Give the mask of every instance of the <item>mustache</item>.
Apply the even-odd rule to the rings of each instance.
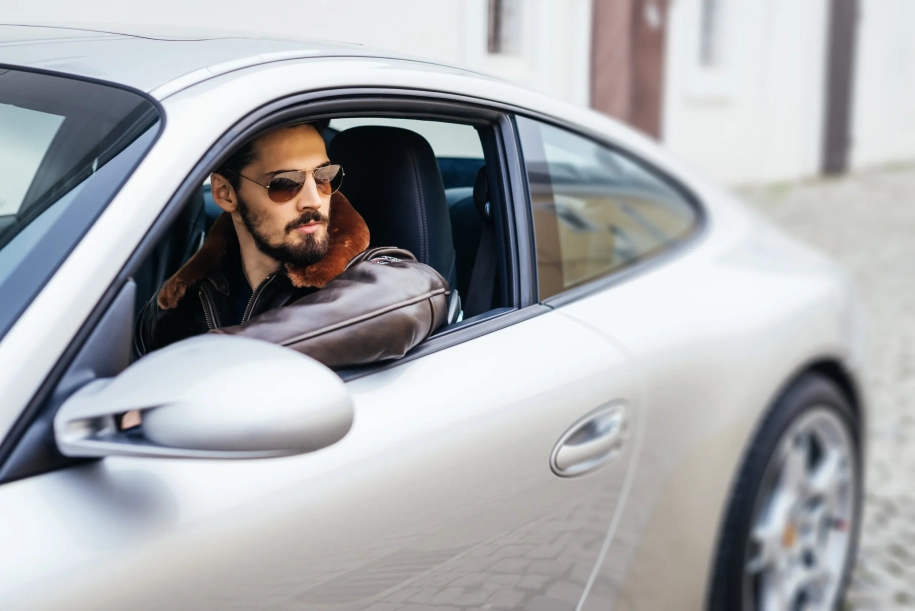
[[[286,229],[288,233],[301,225],[313,222],[318,222],[328,224],[330,219],[317,210],[313,209],[309,209],[304,212],[295,220],[286,225]]]

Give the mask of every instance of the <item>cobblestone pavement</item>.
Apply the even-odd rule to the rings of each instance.
[[[915,423],[915,225],[915,165],[867,172],[839,179],[747,190],[742,193],[760,210],[796,236],[832,255],[852,273],[869,314],[873,360],[872,383],[873,387],[864,522],[858,560],[844,608],[851,611],[915,609]]]

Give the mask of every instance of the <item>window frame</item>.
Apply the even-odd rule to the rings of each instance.
[[[540,299],[540,303],[552,308],[560,307],[599,292],[643,274],[680,256],[686,251],[693,248],[706,233],[708,222],[707,213],[699,198],[679,179],[663,168],[611,140],[601,132],[547,115],[528,111],[518,111],[513,114],[513,123],[519,117],[562,130],[591,142],[625,158],[647,171],[675,191],[692,210],[695,216],[691,229],[679,239],[663,244],[620,266],[613,269],[602,275],[548,297]],[[516,124],[518,154],[522,164],[527,206],[532,211],[533,204],[519,129]],[[530,237],[534,254],[535,277],[538,271],[536,256],[536,235],[531,214]],[[538,283],[536,295],[540,296]]]
[[[292,97],[266,105],[242,119],[210,148],[166,206],[172,212],[160,230],[164,233],[182,206],[213,168],[223,161],[231,150],[242,141],[258,132],[288,124],[337,116],[396,117],[492,125],[495,139],[491,150],[487,150],[488,142],[483,141],[484,155],[495,160],[492,170],[498,173],[498,191],[491,193],[501,199],[501,230],[504,247],[503,273],[508,280],[509,293],[506,297],[511,306],[498,308],[440,330],[399,359],[335,371],[345,382],[404,364],[427,355],[468,341],[549,311],[536,300],[536,264],[530,239],[531,222],[523,166],[520,162],[516,125],[511,114],[493,104],[471,98],[428,91],[379,88],[344,88],[323,90]],[[133,264],[138,267],[142,257]]]

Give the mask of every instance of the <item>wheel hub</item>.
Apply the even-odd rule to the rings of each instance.
[[[745,592],[746,608],[764,611],[828,610],[834,608],[850,547],[850,522],[853,518],[855,491],[855,459],[854,446],[842,421],[829,409],[817,408],[809,411],[789,427],[777,444],[753,510],[750,538],[745,565]]]

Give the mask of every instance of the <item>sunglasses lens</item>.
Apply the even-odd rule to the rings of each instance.
[[[289,174],[282,174],[274,177],[270,182],[268,186],[268,195],[272,201],[280,203],[288,201],[295,197],[303,187],[304,180],[297,176],[292,176]]]
[[[316,169],[314,173],[314,177],[317,188],[323,194],[328,195],[336,192],[341,186],[344,174],[341,165],[332,165]]]

